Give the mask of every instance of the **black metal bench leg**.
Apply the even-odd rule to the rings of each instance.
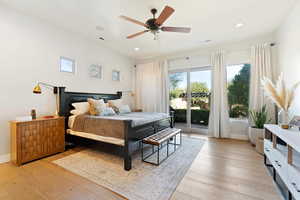
[[[174,141],[174,153],[176,150],[176,136],[175,134]]]
[[[167,158],[169,155],[169,138],[167,141]]]
[[[127,155],[126,157],[125,155],[124,162],[124,169],[127,171],[131,170],[132,166],[132,161],[131,156]]]
[[[159,154],[160,156],[160,149],[158,145],[157,149],[158,147],[157,154],[157,165],[161,164],[160,163]]]
[[[144,160],[143,151],[143,141],[141,144],[141,152],[142,162]]]
[[[276,171],[274,167],[273,170],[273,179],[276,183]]]
[[[292,195],[290,191],[288,191],[288,200],[292,200],[293,199]]]

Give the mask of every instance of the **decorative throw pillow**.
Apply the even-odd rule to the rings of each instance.
[[[97,100],[90,98],[88,98],[88,102],[90,106],[89,109],[90,115],[100,115],[103,109],[106,108],[106,105],[103,99]]]
[[[130,105],[121,105],[119,109],[119,113],[122,114],[130,113],[131,111],[130,107],[128,106]]]
[[[122,99],[117,99],[115,100],[110,100],[108,101],[109,107],[113,108],[113,110],[117,113],[121,112],[119,110],[122,105]]]
[[[72,103],[72,105],[75,109],[78,115],[79,114],[84,114],[89,112],[89,107],[90,107],[88,102],[79,102],[77,103]]]
[[[114,110],[110,107],[106,107],[104,108],[103,108],[102,112],[99,114],[102,116],[111,116],[116,114]]]

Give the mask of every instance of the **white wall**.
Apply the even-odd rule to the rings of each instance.
[[[298,1],[294,8],[290,13],[277,32],[278,50],[278,54],[279,68],[283,73],[288,86],[290,86],[300,80],[300,2]],[[296,97],[293,105],[291,109],[291,115],[300,115],[300,87],[296,92]]]
[[[133,61],[110,50],[101,46],[94,41],[89,41],[76,34],[70,33],[34,18],[20,14],[14,11],[0,5],[0,89],[1,93],[0,102],[0,160],[7,157],[4,155],[9,153],[10,141],[8,120],[14,120],[16,116],[21,116],[28,115],[33,108],[37,110],[38,115],[53,114],[55,110],[55,97],[50,90],[44,90],[44,93],[40,95],[33,95],[32,90],[37,81],[42,81],[56,85],[62,86],[66,86],[68,91],[77,91],[105,93],[114,93],[118,91],[132,89],[132,79]],[[76,60],[76,74],[59,73],[59,56],[69,57]],[[91,64],[102,64],[104,68],[104,80],[92,79],[88,77],[88,66]],[[121,82],[115,82],[111,81],[111,74],[113,68],[121,71]],[[126,101],[131,101],[131,97],[125,96]]]

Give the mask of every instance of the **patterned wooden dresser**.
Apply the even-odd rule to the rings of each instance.
[[[57,117],[49,119],[40,118],[35,120],[22,122],[18,121],[10,121],[11,131],[11,161],[17,165],[21,165],[21,164],[51,155],[61,152],[65,151],[65,140],[64,117]]]

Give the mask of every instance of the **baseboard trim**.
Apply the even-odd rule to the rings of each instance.
[[[241,135],[235,134],[237,135],[230,135],[231,140],[232,139],[243,140],[248,141],[249,139],[247,135]]]
[[[10,161],[10,154],[2,154],[4,155],[0,155],[0,163],[5,163]]]

